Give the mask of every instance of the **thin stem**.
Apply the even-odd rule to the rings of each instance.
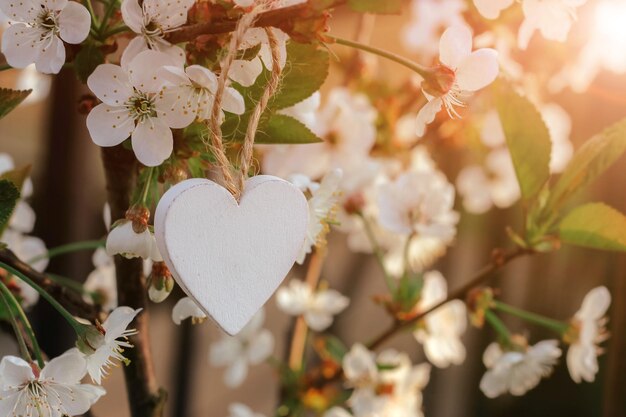
[[[408,236],[404,246],[403,253],[403,261],[404,271],[405,275],[409,270],[410,268],[409,257],[410,245],[412,240],[415,236],[415,233],[412,233],[412,234]]]
[[[102,33],[107,27],[109,19],[112,14],[114,9],[115,9],[116,1],[114,0],[110,0],[105,9],[105,11],[100,23],[99,32],[98,30],[100,36]]]
[[[291,369],[296,370],[302,369],[308,331],[308,327],[303,317],[299,316],[296,320],[293,336],[291,342],[289,353],[289,365]],[[325,250],[320,250],[316,249],[311,256],[308,267],[305,282],[314,290],[318,285],[325,256]]]
[[[368,220],[364,214],[360,213],[358,215],[361,219],[364,225],[364,229],[368,239],[369,240],[376,258],[383,272],[386,284],[390,292],[393,293],[395,290],[395,283],[393,279],[387,271],[384,261],[384,254],[380,246]]]
[[[35,354],[39,367],[43,369],[45,362],[44,364],[43,356],[34,332],[30,323],[22,307],[15,297],[4,283],[0,281],[0,290],[2,293],[4,301],[10,303],[18,314],[28,336],[31,341],[32,348]]]
[[[485,310],[485,318],[486,320],[498,334],[501,339],[508,345],[511,345],[511,335],[509,330],[503,322],[498,317],[494,312],[490,310]]]
[[[148,172],[148,176],[144,185],[144,187],[142,191],[141,199],[141,203],[146,206],[147,195],[148,197],[149,190],[151,183],[154,170],[154,167],[150,167]]]
[[[85,250],[90,250],[99,248],[105,246],[105,240],[90,240],[88,241],[83,241],[75,242],[55,247],[49,250],[44,254],[36,256],[28,260],[27,259],[27,263],[32,264],[43,259],[49,259],[61,255],[74,252]]]
[[[102,33],[101,37],[103,40],[107,39],[107,38],[121,33],[130,32],[130,28],[125,25],[122,24],[114,27],[103,34]]]
[[[13,267],[2,262],[0,262],[0,268],[7,270],[10,273],[16,276],[25,282],[33,288],[57,310],[78,334],[82,333],[82,324],[78,323],[74,317],[57,301],[41,287],[28,277]]]
[[[523,310],[496,300],[494,304],[495,309],[508,314],[516,316],[531,323],[533,323],[545,327],[554,331],[561,335],[566,332],[569,327],[569,324],[556,320],[534,313]]]
[[[350,47],[368,52],[377,55],[395,62],[408,68],[425,78],[430,76],[433,72],[430,68],[423,66],[394,53],[368,45],[328,34],[325,34],[326,37],[334,40],[338,44]]]
[[[28,361],[28,362],[32,362],[32,358],[29,351],[25,341],[24,337],[17,321],[6,298],[4,290],[6,287],[4,283],[0,283],[2,284],[2,291],[0,294],[0,298],[4,307],[7,311],[15,336],[17,340],[20,351],[22,358]]]
[[[87,8],[90,14],[92,24],[92,28],[98,33],[99,29],[100,29],[100,25],[97,19],[91,0],[85,0],[85,5]]]

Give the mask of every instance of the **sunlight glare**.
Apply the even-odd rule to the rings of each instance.
[[[598,4],[595,13],[595,30],[605,43],[603,47],[613,49],[614,54],[619,51],[626,53],[626,2],[621,0],[615,1],[606,1]]]

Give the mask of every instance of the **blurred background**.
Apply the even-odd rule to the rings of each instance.
[[[481,359],[485,347],[495,336],[490,330],[469,329],[464,338],[468,353],[465,364],[444,370],[434,368],[424,395],[424,412],[427,417],[481,416],[490,417],[544,416],[561,417],[626,416],[626,256],[567,247],[554,254],[518,260],[493,277],[492,282],[500,288],[506,302],[552,317],[567,320],[579,307],[585,294],[593,287],[606,284],[613,296],[609,327],[611,337],[600,360],[600,371],[594,384],[575,384],[570,378],[562,359],[554,374],[522,398],[505,395],[489,401],[477,387],[484,370]],[[33,235],[42,238],[49,248],[68,242],[100,238],[105,234],[102,212],[105,197],[103,172],[99,158],[99,148],[91,142],[85,126],[85,117],[77,112],[79,100],[87,92],[69,69],[52,78],[11,70],[0,72],[0,86],[13,87],[33,85],[37,93],[0,123],[0,151],[13,156],[16,165],[33,164],[34,194],[31,201],[38,217]],[[242,401],[255,410],[272,416],[279,395],[274,371],[265,364],[253,368],[244,385],[231,391],[222,384],[222,370],[208,367],[209,343],[222,336],[213,324],[174,326],[170,317],[172,306],[181,295],[179,289],[165,302],[151,307],[151,335],[158,381],[168,390],[168,417],[226,416],[229,403]],[[380,271],[372,256],[350,253],[341,234],[334,231],[329,240],[328,257],[321,277],[352,300],[348,309],[338,317],[331,330],[348,344],[369,339],[390,323],[385,313],[371,301],[373,296],[385,291]],[[519,206],[478,216],[463,212],[455,244],[435,266],[447,279],[450,290],[459,286],[488,261],[493,248],[508,246],[505,226],[518,226],[520,215]],[[550,97],[569,113],[572,121],[571,140],[576,148],[600,129],[626,116],[626,75],[602,70],[583,95],[567,88]],[[357,15],[339,10],[331,22],[332,33],[353,39],[358,32],[370,44],[418,59],[402,47],[402,30],[412,18],[410,3],[401,16],[380,16],[360,21]],[[580,20],[571,32],[569,45],[559,47],[560,55],[555,55],[553,43],[532,43],[527,52],[515,58],[529,68],[542,68],[555,75],[561,69],[564,53],[578,51],[582,42],[605,25],[595,20],[592,2],[579,10]],[[45,302],[40,302],[31,312],[40,343],[49,356],[57,356],[73,344],[73,332]],[[605,202],[626,213],[626,159],[622,158],[580,199]],[[93,407],[94,416],[129,416],[122,372],[117,367],[103,384],[109,393]],[[91,253],[85,252],[53,258],[47,270],[83,281],[92,269]],[[266,324],[276,338],[275,356],[282,357],[292,319],[278,311],[273,299],[268,302]],[[462,146],[444,141],[435,145],[435,158],[452,182],[463,161]],[[376,76],[398,86],[409,74],[393,63],[366,58],[368,76]],[[387,345],[409,353],[417,364],[425,360],[420,348],[409,333],[392,339]],[[350,58],[350,52],[338,46],[331,48],[337,54],[334,75],[326,82],[326,88],[341,81],[341,66]],[[1,355],[18,352],[10,336],[3,335],[0,344]],[[533,341],[551,336],[534,326],[528,335]],[[612,52],[626,56],[626,33],[622,33],[622,48]],[[524,331],[523,324],[509,320],[512,330]],[[291,275],[302,279],[305,270],[297,267]],[[363,36],[363,24],[369,27]]]

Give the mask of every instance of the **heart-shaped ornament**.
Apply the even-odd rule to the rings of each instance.
[[[190,179],[173,186],[161,198],[155,214],[155,237],[159,251],[174,277],[183,290],[228,334],[237,334],[266,302],[283,280],[293,265],[305,240],[308,221],[308,204],[302,192],[294,185],[277,177],[262,175],[247,180],[239,202],[221,185],[207,179]]]

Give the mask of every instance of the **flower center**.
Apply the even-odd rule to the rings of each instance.
[[[129,100],[125,105],[131,116],[136,120],[141,121],[147,118],[156,117],[156,111],[154,102],[154,98],[143,92],[135,91],[135,93]]]
[[[51,33],[56,35],[59,31],[57,20],[57,15],[55,12],[43,7],[36,19],[36,26],[46,32],[46,36]]]

